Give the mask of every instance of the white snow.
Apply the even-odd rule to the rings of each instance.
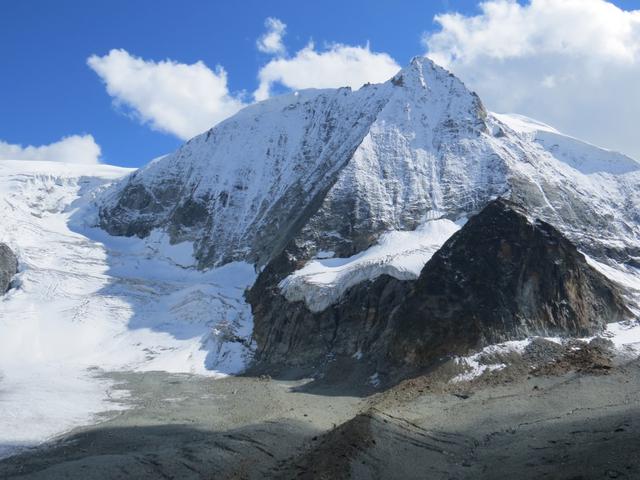
[[[621,322],[608,324],[607,329],[604,336],[612,341],[619,352],[625,354],[632,356],[636,356],[640,355],[640,324],[636,321],[634,322]]]
[[[507,125],[515,131],[519,133],[534,134],[543,131],[560,134],[560,132],[553,127],[534,119],[522,115],[510,113],[511,114],[500,114],[492,112],[493,116],[503,123]]]
[[[449,237],[460,228],[460,224],[447,219],[438,219],[425,222],[414,231],[391,231],[382,235],[377,244],[360,253],[348,258],[316,258],[281,281],[280,288],[288,301],[304,301],[310,310],[316,312],[321,311],[338,301],[349,288],[363,281],[371,281],[381,275],[386,274],[401,280],[416,279],[427,262]]]
[[[455,357],[454,360],[455,363],[464,367],[465,371],[451,379],[452,384],[466,381],[470,381],[488,372],[501,370],[507,366],[503,363],[493,364],[486,364],[481,362],[482,358],[489,355],[515,353],[522,354],[529,343],[530,339],[505,342],[489,346],[474,354],[463,357]]]
[[[598,147],[581,140],[571,137],[560,132],[550,126],[522,115],[510,114],[493,114],[493,116],[530,140],[536,142],[557,159],[567,164],[584,174],[590,174],[598,172],[617,174],[622,174],[634,171],[640,170],[640,163],[624,154]]]
[[[0,161],[0,241],[8,244],[18,254],[20,270],[9,293],[0,299],[0,456],[7,456],[22,447],[31,446],[79,425],[97,421],[101,412],[124,408],[122,390],[114,390],[113,382],[99,375],[106,371],[141,371],[160,370],[208,375],[224,375],[241,371],[251,351],[249,344],[252,327],[251,309],[244,303],[243,292],[253,283],[256,274],[252,266],[239,261],[205,273],[193,269],[192,244],[170,245],[164,233],[154,232],[145,240],[112,237],[90,226],[95,217],[91,199],[98,188],[127,174],[129,170],[114,167],[73,165],[50,162]]]

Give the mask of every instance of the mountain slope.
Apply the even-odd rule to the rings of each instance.
[[[355,92],[349,89],[304,91],[255,104],[185,145],[175,153],[151,163],[108,191],[100,203],[100,225],[111,234],[146,237],[154,228],[168,233],[173,244],[192,240],[198,268],[207,268],[240,259],[263,267],[295,241],[300,262],[311,258],[318,253],[329,252],[338,257],[351,257],[374,244],[384,232],[414,229],[426,221],[439,218],[457,220],[475,213],[496,196],[511,198],[524,205],[538,217],[553,224],[580,247],[598,259],[634,265],[639,252],[640,165],[632,159],[566,137],[546,126],[521,119],[487,113],[478,97],[454,76],[425,58],[418,58],[385,84],[366,86]]]
[[[264,265],[305,221],[308,209],[324,195],[365,134],[370,123],[382,106],[389,86],[383,85],[363,89],[354,93],[348,89],[300,92],[251,106],[209,131],[189,141],[175,153],[160,159],[133,174],[106,197],[100,211],[101,226],[111,234],[146,237],[154,227],[169,233],[173,242],[194,241],[196,258],[200,267],[219,265],[235,260],[246,260]]]

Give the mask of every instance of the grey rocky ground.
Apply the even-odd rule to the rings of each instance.
[[[505,369],[468,382],[451,383],[450,363],[425,376],[408,380],[384,392],[375,393],[313,383],[276,381],[268,378],[238,377],[216,380],[194,376],[158,373],[110,375],[131,391],[133,408],[97,425],[76,430],[56,442],[0,462],[0,478],[49,479],[72,478],[129,478],[144,479],[167,478],[394,478],[465,479],[532,478],[568,479],[640,478],[640,361],[614,360],[597,341],[579,352],[574,345],[559,349],[541,341]]]

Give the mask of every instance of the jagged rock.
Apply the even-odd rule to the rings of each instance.
[[[466,353],[470,349],[492,343],[535,335],[586,336],[601,330],[606,323],[620,320],[628,314],[617,287],[590,266],[575,246],[550,224],[529,218],[522,208],[506,200],[494,200],[448,240],[426,265],[417,281],[402,281],[386,276],[352,287],[339,303],[321,312],[311,313],[302,302],[289,303],[273,285],[277,285],[278,271],[286,271],[296,266],[287,264],[286,255],[265,270],[248,296],[253,306],[255,321],[254,333],[258,344],[257,362],[265,364],[320,368],[330,359],[362,356],[381,370],[392,368],[425,368],[441,356]]]
[[[17,272],[18,264],[16,256],[10,248],[5,243],[0,243],[0,295],[5,293],[9,289],[12,278]]]

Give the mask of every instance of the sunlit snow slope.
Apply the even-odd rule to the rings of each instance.
[[[160,370],[206,374],[234,373],[242,369],[248,350],[241,341],[250,336],[252,325],[249,311],[241,295],[254,279],[253,267],[237,262],[203,274],[189,267],[193,262],[191,245],[169,246],[164,237],[155,233],[145,240],[114,238],[87,227],[93,217],[90,200],[95,190],[130,172],[117,167],[72,165],[48,162],[0,161],[0,241],[8,244],[19,255],[20,271],[9,293],[0,300],[0,457],[22,446],[29,446],[77,425],[90,422],[99,412],[122,408],[113,397],[112,382],[100,377],[100,371],[125,370]]]

